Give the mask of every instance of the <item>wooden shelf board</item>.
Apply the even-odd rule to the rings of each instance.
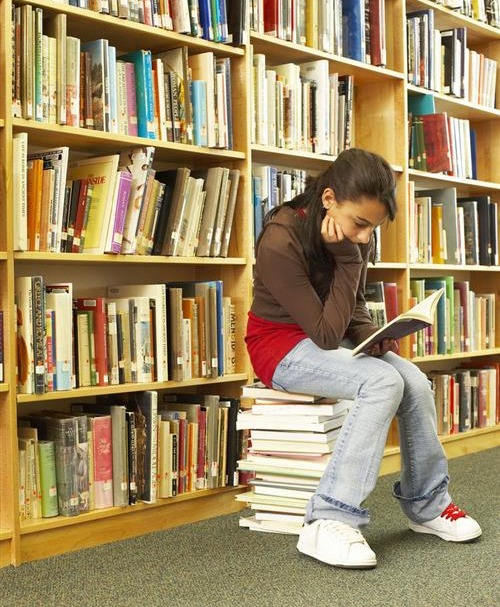
[[[254,53],[262,53],[266,55],[269,66],[276,65],[280,63],[291,62],[298,63],[320,59],[326,59],[333,65],[333,69],[342,74],[347,72],[354,75],[354,80],[357,85],[380,82],[385,82],[391,78],[395,80],[405,80],[405,75],[399,72],[374,66],[343,57],[331,54],[303,45],[290,42],[268,35],[251,32],[251,42],[254,48]]]
[[[76,264],[81,263],[86,264],[90,263],[101,264],[139,264],[162,265],[160,264],[173,265],[188,265],[192,266],[233,265],[244,266],[247,262],[246,258],[234,257],[185,257],[126,255],[107,254],[99,255],[93,255],[74,253],[55,253],[33,252],[18,252],[13,254],[16,262],[25,261],[34,261],[46,264],[54,263],[59,264],[62,262]]]
[[[408,84],[407,89],[410,95],[432,94],[435,102],[436,112],[447,112],[457,118],[461,118],[476,122],[487,121],[500,118],[500,109],[484,106],[480,106],[462,99],[439,93],[420,87]]]
[[[445,264],[435,264],[409,263],[409,271],[422,271],[427,272],[431,271],[446,272],[494,272],[492,273],[500,272],[500,266],[467,265]]]
[[[466,26],[467,30],[467,40],[469,44],[474,44],[479,41],[483,43],[488,39],[492,41],[496,41],[500,40],[500,30],[489,25],[468,17],[439,4],[431,0],[406,0],[407,12],[429,8],[434,9],[435,21],[435,28],[441,30]]]
[[[418,189],[429,188],[449,187],[451,185],[456,185],[462,189],[472,192],[481,193],[488,193],[500,190],[500,183],[468,179],[459,179],[455,177],[439,173],[430,173],[413,169],[409,169],[408,174],[411,180],[416,182]]]
[[[46,146],[48,139],[57,140],[58,138],[73,151],[77,151],[91,155],[96,155],[96,148],[101,153],[116,153],[117,150],[147,145],[155,147],[155,161],[170,162],[178,166],[181,162],[198,169],[203,163],[212,164],[217,161],[226,163],[235,160],[243,160],[245,156],[244,152],[232,150],[209,148],[179,143],[174,143],[156,139],[148,139],[134,136],[114,134],[107,132],[68,126],[62,126],[15,118],[13,122],[13,132],[27,132],[29,145]]]
[[[498,356],[500,353],[500,348],[493,348],[491,349],[480,350],[472,352],[457,352],[453,354],[421,356],[411,358],[411,361],[415,363],[423,363],[444,361],[451,360],[457,360],[489,356]]]
[[[66,14],[68,24],[67,28],[70,35],[77,31],[79,39],[84,41],[96,39],[96,32],[105,32],[105,36],[122,51],[127,51],[145,47],[154,51],[158,51],[185,45],[192,51],[213,51],[216,55],[242,57],[245,51],[241,48],[219,43],[215,43],[198,38],[160,28],[121,19],[89,10],[73,7],[67,4],[56,4],[47,0],[29,0],[31,5],[43,8],[45,14],[57,12]],[[26,0],[21,0],[15,5],[26,4]]]
[[[21,532],[21,563],[141,535],[240,511],[243,505],[235,500],[235,495],[241,492],[243,488],[229,488],[210,491],[200,491],[199,495],[187,494],[185,499],[173,498],[150,505],[143,504],[118,510],[114,508],[103,512],[101,517],[94,512],[62,521],[59,517],[52,523],[43,521],[37,525],[23,525]]]
[[[9,384],[7,383],[0,383],[0,393],[4,393],[9,391]]]
[[[218,384],[223,384],[233,382],[244,382],[248,380],[248,375],[245,373],[237,373],[210,379],[199,378],[178,382],[170,381],[159,383],[160,382],[144,383],[131,383],[115,385],[73,389],[75,390],[49,392],[42,394],[18,394],[17,399],[18,403],[32,403],[45,401],[49,402],[57,400],[63,400],[93,396],[111,394],[120,394],[126,392],[136,392],[148,390],[175,390],[193,387],[201,387]]]

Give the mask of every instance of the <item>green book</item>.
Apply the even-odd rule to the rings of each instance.
[[[42,517],[46,518],[59,515],[57,495],[57,486],[55,456],[55,446],[53,441],[38,441],[38,446],[40,470],[40,482],[42,509]]]

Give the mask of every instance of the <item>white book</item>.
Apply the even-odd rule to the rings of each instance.
[[[262,398],[273,399],[291,402],[295,401],[300,402],[313,403],[318,401],[321,397],[309,394],[302,394],[282,391],[270,388],[269,388],[260,382],[254,382],[256,383],[244,385],[242,388],[242,397],[254,398]]]
[[[280,441],[309,442],[321,444],[330,442],[338,436],[340,430],[338,427],[326,432],[288,431],[278,430],[252,429],[250,432],[252,442],[257,439],[267,440],[271,441],[276,440]]]
[[[188,62],[191,69],[191,76],[192,80],[201,80],[206,82],[207,118],[207,144],[209,148],[217,146],[217,133],[218,125],[216,111],[216,99],[215,56],[213,52],[209,51],[189,56]]]
[[[271,533],[280,533],[298,535],[303,525],[302,521],[267,520],[258,520],[253,517],[241,517],[239,520],[239,527],[246,527],[252,530]]]
[[[32,276],[24,276],[15,278],[15,294],[17,325],[17,349],[18,353],[17,370],[17,387],[20,394],[33,394],[35,378],[34,371],[33,322],[33,303],[32,280]]]
[[[330,91],[329,72],[329,62],[325,59],[321,59],[300,64],[300,74],[302,78],[315,82],[316,86],[316,124],[312,126],[317,134],[313,146],[313,152],[320,154],[330,154],[330,143],[329,139],[330,133],[330,104],[329,95]]]
[[[326,415],[332,417],[343,416],[351,405],[353,401],[348,399],[338,400],[333,400],[323,399],[310,404],[297,402],[264,401],[263,399],[258,399],[252,407],[252,413],[256,415],[280,415],[287,416],[291,415],[312,416],[322,416]]]
[[[46,309],[53,309],[55,313],[55,352],[56,358],[55,363],[54,388],[56,391],[73,389],[75,381],[73,367],[73,311],[72,307],[73,301],[73,290],[72,283],[54,283],[45,285],[46,297]]]
[[[155,304],[154,309],[154,316],[156,324],[155,329],[155,335],[156,381],[162,382],[168,380],[168,346],[167,323],[167,289],[164,283],[157,284],[117,285],[108,286],[108,297],[115,298],[142,297],[146,297],[154,300]]]
[[[294,416],[274,415],[276,416],[254,414],[250,411],[246,411],[238,414],[237,421],[237,430],[249,429],[252,430],[282,430],[317,432],[327,432],[342,425],[346,414],[337,417],[323,416]],[[322,421],[313,421],[318,418]]]
[[[27,161],[28,135],[24,132],[13,134],[12,145],[13,191],[14,226],[13,247],[15,251],[26,251],[28,247],[27,222],[28,222],[27,177]]]
[[[278,440],[256,439],[252,439],[250,452],[279,453],[316,453],[323,454],[332,452],[335,441],[334,439],[326,443],[320,443],[308,441]]]

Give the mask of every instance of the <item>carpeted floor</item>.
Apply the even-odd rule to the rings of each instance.
[[[45,560],[0,570],[0,607],[9,607],[207,607],[496,607],[500,606],[499,558],[500,448],[455,459],[450,462],[451,488],[453,499],[480,521],[484,532],[479,541],[469,544],[447,543],[434,537],[415,534],[407,529],[406,522],[390,492],[395,476],[381,477],[367,505],[372,513],[372,523],[365,531],[365,536],[377,554],[378,566],[375,570],[361,571],[332,568],[298,553],[295,548],[296,537],[254,532],[238,528],[238,516],[232,515]]]

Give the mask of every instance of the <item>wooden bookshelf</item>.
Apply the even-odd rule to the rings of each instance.
[[[500,203],[500,167],[496,164],[500,143],[500,109],[478,109],[462,101],[435,93],[436,106],[474,122],[478,132],[478,144],[491,150],[480,166],[480,181],[460,180],[408,169],[407,95],[422,92],[406,83],[405,5],[398,0],[386,0],[387,68],[379,68],[253,32],[245,46],[237,48],[122,20],[49,0],[20,0],[46,12],[66,14],[69,34],[88,40],[103,36],[123,52],[146,46],[154,51],[185,45],[191,54],[208,51],[231,58],[234,129],[234,150],[219,150],[41,123],[11,117],[11,0],[0,0],[0,91],[0,305],[4,312],[5,371],[5,382],[0,385],[0,566],[8,566],[240,510],[243,505],[233,499],[238,488],[199,491],[145,505],[94,511],[74,517],[18,521],[17,412],[52,404],[56,408],[75,398],[152,389],[226,393],[237,396],[241,385],[253,376],[243,342],[247,313],[252,299],[253,229],[251,178],[252,162],[304,169],[313,172],[326,168],[333,158],[251,144],[251,46],[275,63],[290,61],[298,63],[327,58],[331,71],[354,75],[355,89],[353,145],[381,153],[397,171],[399,212],[396,220],[382,231],[382,261],[370,270],[370,276],[397,282],[401,302],[408,301],[410,277],[444,271],[468,278],[478,287],[497,285],[497,333],[495,350],[414,361],[423,367],[448,368],[469,357],[500,359],[500,267],[412,266],[408,260],[408,184],[410,180],[430,189],[454,184],[463,194],[489,193]],[[38,397],[16,394],[16,345],[14,335],[14,276],[40,273],[52,280],[66,280],[72,275],[80,293],[90,288],[96,294],[104,294],[107,286],[116,282],[117,272],[129,282],[222,279],[237,308],[237,373],[215,379],[97,387]],[[180,258],[13,252],[13,230],[12,135],[27,131],[29,144],[44,147],[67,145],[82,156],[109,153],[146,144],[155,146],[155,159],[162,167],[191,166],[198,168],[220,165],[240,169],[241,176],[229,258]],[[434,8],[439,15],[439,27],[467,26],[470,43],[500,61],[500,31],[459,15],[425,0],[407,2],[409,9]],[[499,426],[442,438],[444,446],[450,458],[499,445]],[[399,448],[388,442],[381,473],[395,472],[399,466]]]

